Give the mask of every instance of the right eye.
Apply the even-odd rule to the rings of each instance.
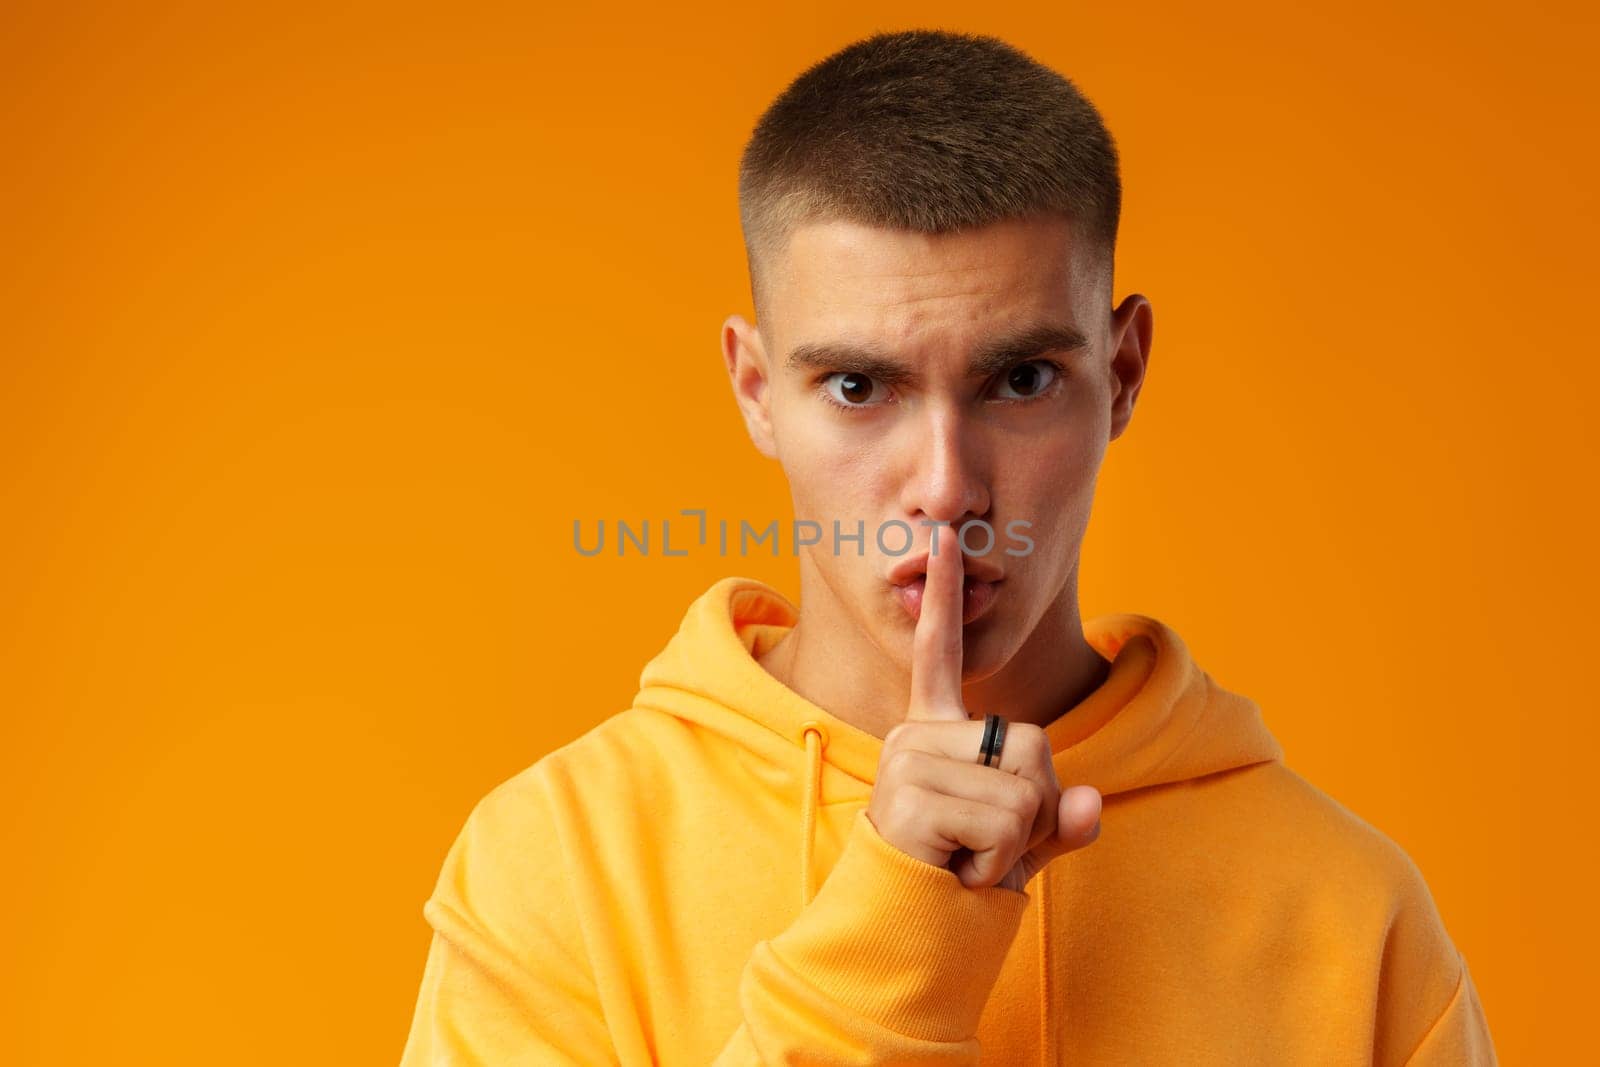
[[[858,372],[836,372],[823,378],[822,386],[828,398],[841,407],[863,407],[881,401],[886,391],[871,376]]]

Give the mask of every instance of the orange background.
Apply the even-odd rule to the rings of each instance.
[[[1111,447],[1084,556],[1083,611],[1146,611],[1173,623],[1217,680],[1257,699],[1294,768],[1395,839],[1418,862],[1475,977],[1503,1059],[1554,1063],[1593,1011],[1594,565],[1597,359],[1589,321],[1595,242],[1595,17],[1570,4],[1036,5],[972,20],[969,5],[814,5],[803,11],[494,7],[211,10],[217,6],[7,4],[0,33],[4,169],[0,382],[0,702],[5,708],[5,1057],[9,1062],[395,1062],[402,1048],[429,940],[421,909],[451,839],[480,795],[623,706],[690,600],[720,575],[747,572],[797,595],[792,558],[578,558],[572,520],[661,519],[698,505],[726,518],[788,517],[782,473],[745,439],[716,350],[721,317],[749,310],[734,198],[737,153],[761,109],[804,66],[872,30],[929,25],[997,33],[1073,78],[1101,108],[1123,152],[1126,201],[1115,297],[1143,291],[1156,311],[1150,375],[1129,433]]]

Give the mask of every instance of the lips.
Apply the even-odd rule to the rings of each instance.
[[[963,579],[962,610],[962,622],[964,626],[970,624],[988,612],[998,594],[999,581],[985,581],[969,576]],[[904,608],[913,620],[919,620],[926,581],[925,575],[919,575],[908,582],[894,585],[894,592]]]
[[[909,556],[902,560],[890,571],[888,579],[891,584],[903,586],[926,574],[928,568],[929,552],[924,552],[914,556]],[[967,578],[984,582],[997,583],[1003,579],[1003,573],[992,563],[982,557],[963,554],[963,570]],[[954,550],[947,546],[941,549],[941,553]]]
[[[962,623],[968,625],[986,613],[994,603],[1003,574],[994,564],[980,557],[962,554],[963,570]],[[904,559],[891,570],[889,579],[896,597],[913,620],[920,619],[929,553],[925,552]],[[952,550],[941,547],[941,552]]]

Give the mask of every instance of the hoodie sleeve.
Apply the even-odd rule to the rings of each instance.
[[[1496,1067],[1498,1061],[1472,977],[1464,959],[1459,957],[1460,973],[1456,989],[1441,1015],[1431,1024],[1421,1043],[1405,1062],[1406,1067]]]
[[[1378,984],[1380,993],[1374,1025],[1374,1067],[1492,1067],[1498,1063],[1484,1012],[1466,961],[1451,940],[1422,873],[1408,855],[1395,851],[1399,868],[1396,902],[1384,943],[1382,968]]]
[[[740,980],[739,1001],[744,1020],[714,1062],[719,1067],[774,1063],[812,1065],[884,1062],[933,1065],[978,1064],[978,1021],[1016,934],[1029,899],[1027,894],[995,886],[968,889],[952,871],[920,861],[882,839],[862,808],[855,817],[845,848],[817,894],[788,928],[756,946]]]
[[[966,888],[954,873],[907,855],[879,836],[862,808],[838,860],[822,887],[788,927],[754,947],[736,989],[742,1019],[714,1061],[720,1067],[761,1064],[813,1065],[882,1062],[949,1065],[978,1063],[977,1025],[1027,906],[1028,894],[998,887]],[[422,908],[434,931],[400,1067],[462,1063],[586,1065],[621,1061],[606,1021],[545,788],[534,779],[531,788],[499,789],[477,805],[446,856],[436,889]]]
[[[401,1067],[450,1064],[537,1065],[589,1065],[619,1062],[605,1023],[553,822],[544,806],[543,786],[529,775],[500,786],[477,804],[446,856],[434,890],[422,909],[433,931]]]

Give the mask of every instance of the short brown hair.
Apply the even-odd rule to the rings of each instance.
[[[740,160],[739,206],[754,298],[760,303],[759,260],[782,245],[794,224],[810,220],[839,219],[930,233],[945,232],[1038,213],[1064,215],[1098,246],[1104,269],[1111,270],[1120,211],[1121,189],[1116,145],[1097,110],[1067,78],[996,37],[936,30],[882,32],[849,45],[803,71],[761,116]]]

